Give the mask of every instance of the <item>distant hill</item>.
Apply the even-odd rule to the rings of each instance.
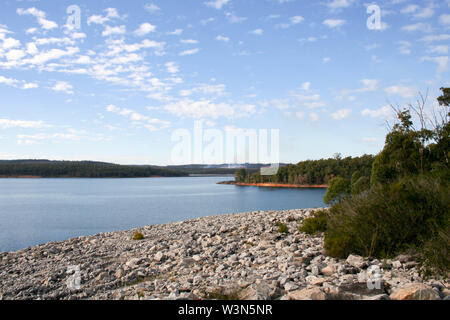
[[[96,178],[117,177],[121,178],[148,177],[160,176],[165,177],[177,177],[193,175],[234,175],[238,170],[243,168],[252,173],[256,173],[261,167],[269,165],[259,164],[233,164],[207,165],[199,164],[168,166],[138,165],[120,165],[112,163],[93,161],[55,161],[44,159],[19,159],[17,160],[0,160],[0,177],[19,177],[28,176],[49,178],[50,177],[68,177],[91,178]]]
[[[162,167],[134,165],[121,165],[110,163],[90,161],[61,161],[39,160],[28,160],[0,160],[0,177],[9,177],[32,176],[48,178],[53,177],[67,177],[90,178],[97,178],[116,177],[120,178],[149,177],[159,176],[168,177],[188,176],[188,173],[178,170],[173,170]]]

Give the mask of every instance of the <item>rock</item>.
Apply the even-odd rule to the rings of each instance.
[[[392,264],[393,267],[397,269],[401,268],[402,267],[402,263],[399,261],[393,261]]]
[[[154,257],[154,261],[155,260],[159,262],[163,260],[164,256],[164,254],[160,251],[156,253]]]
[[[255,283],[249,286],[238,294],[239,300],[270,300],[271,298],[272,289],[270,285],[269,286],[266,282],[262,282],[257,284]]]
[[[192,256],[192,259],[196,262],[198,262],[202,260],[202,257],[199,255],[196,255]]]
[[[390,296],[390,300],[440,300],[439,294],[430,286],[426,285],[422,283],[409,283],[393,291]]]
[[[311,267],[311,273],[315,276],[319,275],[320,274],[320,270],[319,266],[315,265],[314,265],[312,266]]]
[[[319,277],[313,276],[307,276],[305,280],[309,283],[313,285],[315,285],[319,286],[323,284],[327,279]]]
[[[124,274],[124,272],[122,268],[118,268],[120,269],[117,269],[115,273],[115,277],[118,279],[122,278]]]
[[[293,291],[299,288],[298,285],[295,284],[291,282],[287,282],[284,286],[284,289],[289,292],[289,291]]]
[[[356,268],[358,268],[360,269],[365,267],[366,265],[367,267],[367,263],[363,257],[355,255],[349,255],[347,259],[346,258],[346,263]]]
[[[125,265],[128,267],[133,268],[137,267],[137,266],[141,261],[141,259],[139,258],[133,258],[129,260],[128,260]]]
[[[183,258],[180,263],[182,265],[188,267],[194,264],[195,264],[195,260],[192,258]]]
[[[323,268],[322,267],[321,273],[326,276],[330,276],[334,274],[335,273],[335,269],[333,265],[329,265],[327,266]]]
[[[289,300],[326,300],[326,296],[324,292],[321,289],[317,288],[311,288],[307,289],[303,289],[290,292],[288,295]]]

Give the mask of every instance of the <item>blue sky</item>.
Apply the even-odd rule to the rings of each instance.
[[[0,159],[39,158],[75,160],[89,159],[129,164],[171,164],[172,136],[175,129],[193,130],[195,120],[202,120],[205,128],[279,129],[280,135],[280,161],[288,162],[329,157],[338,151],[345,156],[380,152],[386,132],[385,121],[391,117],[389,103],[402,105],[416,100],[418,93],[428,91],[430,105],[439,94],[439,87],[449,86],[450,1],[383,0],[371,2],[352,0],[303,1],[299,0],[231,0],[79,1],[7,0],[0,4]],[[377,5],[381,10],[380,29],[367,28],[367,5]],[[67,8],[76,4],[80,13],[80,28],[68,22]]]

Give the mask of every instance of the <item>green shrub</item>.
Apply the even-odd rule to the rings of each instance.
[[[366,256],[381,258],[393,256],[412,248],[420,248],[432,238],[439,228],[446,228],[450,222],[449,205],[449,189],[437,179],[428,177],[417,177],[419,178],[404,179],[390,186],[374,189],[365,193],[352,197],[334,205],[330,210],[325,237],[325,247],[329,255],[336,257],[345,258],[351,253]]]
[[[139,232],[135,232],[133,235],[132,240],[142,240],[144,239],[144,235],[143,234]]]
[[[277,222],[276,225],[277,227],[278,225],[278,232],[281,233],[287,234],[289,233],[289,229],[288,229],[287,225],[281,222]]]
[[[448,278],[450,275],[450,227],[446,226],[448,227],[444,229],[439,229],[433,237],[424,244],[419,253],[419,257],[421,264],[422,268],[422,272],[425,277],[428,277],[432,275],[439,275]]]
[[[327,228],[327,220],[328,212],[325,210],[318,210],[316,211],[315,211],[312,217],[307,218],[303,220],[302,224],[299,228],[299,232],[304,232],[308,234],[314,234],[320,232],[325,232]]]

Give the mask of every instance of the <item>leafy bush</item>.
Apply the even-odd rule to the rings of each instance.
[[[288,234],[289,232],[287,225],[281,222],[277,222],[276,225],[277,227],[278,225],[278,232],[281,233]]]
[[[327,210],[318,210],[314,212],[313,216],[305,219],[302,224],[299,228],[299,232],[304,232],[308,234],[314,234],[320,232],[325,232],[327,228],[327,220],[328,214]]]
[[[330,209],[331,213],[327,222],[327,228],[325,240],[325,247],[329,255],[336,257],[345,258],[351,253],[380,258],[390,257],[411,248],[420,248],[432,238],[439,228],[447,227],[450,221],[449,202],[449,190],[447,185],[437,178],[421,176],[414,178],[405,178],[394,184],[380,188],[374,188],[369,192],[347,199],[335,205]]]
[[[142,240],[144,239],[144,235],[143,234],[139,232],[135,232],[133,235],[132,240]]]

